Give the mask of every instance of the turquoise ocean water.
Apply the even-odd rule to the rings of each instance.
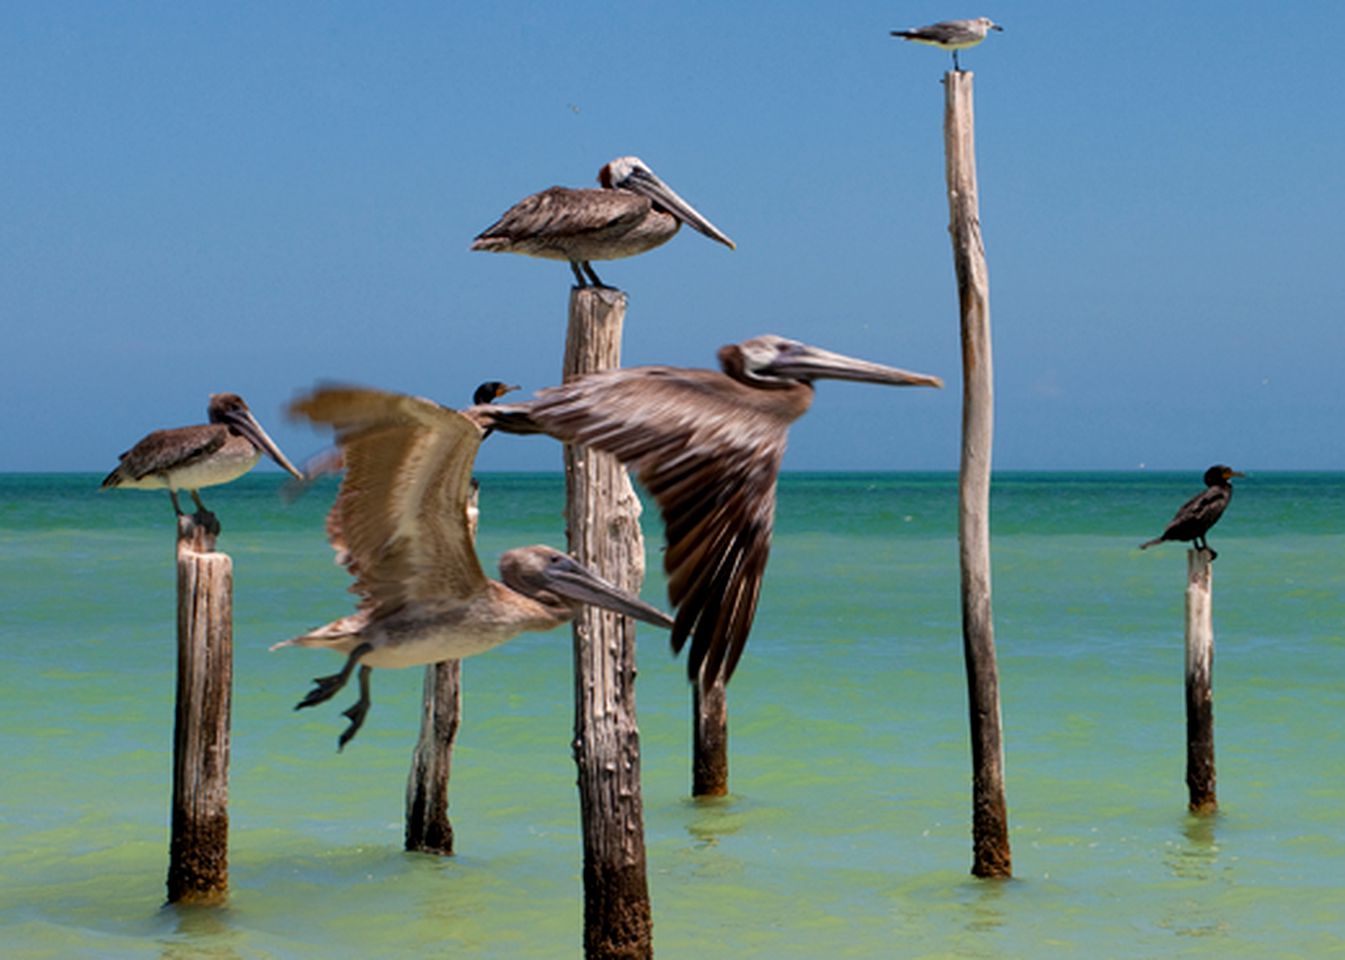
[[[993,503],[995,617],[1002,688],[1014,881],[985,883],[970,878],[969,769],[957,588],[953,475],[791,474],[782,480],[774,550],[751,644],[730,691],[733,796],[707,805],[688,801],[687,685],[660,632],[641,627],[638,697],[656,955],[667,958],[1171,958],[1345,957],[1345,475],[1270,473],[1245,478],[1215,533],[1215,714],[1220,814],[1197,820],[1184,811],[1183,545],[1136,551],[1200,485],[1193,473],[997,475]],[[0,479],[0,949],[5,958],[578,957],[581,905],[568,631],[526,636],[464,665],[465,702],[451,789],[458,856],[442,859],[401,852],[403,791],[418,722],[420,670],[375,672],[373,709],[362,733],[342,755],[334,749],[347,697],[303,714],[291,711],[314,677],[340,665],[330,653],[266,647],[350,610],[344,574],[332,565],[321,527],[334,483],[286,506],[272,474],[206,492],[235,565],[235,681],[231,794],[231,896],[225,908],[164,908],[174,660],[173,521],[165,494],[97,491],[97,475],[7,475]],[[488,571],[503,548],[537,542],[563,545],[560,476],[485,475],[480,549]],[[661,602],[656,517],[645,514],[651,573],[645,597]]]

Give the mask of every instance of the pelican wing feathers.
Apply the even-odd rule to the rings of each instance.
[[[712,680],[722,670],[727,681],[741,655],[751,627],[770,546],[775,504],[775,488],[789,425],[803,409],[780,403],[773,392],[749,388],[714,371],[663,367],[643,367],[597,373],[539,392],[534,402],[490,408],[497,428],[514,433],[540,430],[565,441],[605,450],[630,466],[661,509],[667,540],[664,562],[670,600],[677,609],[671,640],[675,653],[691,638],[688,675]]]
[[[334,427],[347,470],[327,523],[330,540],[355,580],[351,590],[362,597],[361,609],[368,608],[375,617],[392,612],[409,601],[465,599],[487,588],[487,580],[476,555],[467,519],[472,469],[482,434],[481,426],[461,414],[426,399],[362,388],[324,387],[292,403],[291,412]]]
[[[518,249],[538,253],[551,242],[562,244],[577,237],[613,230],[621,232],[639,223],[650,212],[651,200],[627,190],[580,189],[553,187],[521,200],[475,239],[472,250]],[[563,258],[567,255],[558,248],[553,254]]]

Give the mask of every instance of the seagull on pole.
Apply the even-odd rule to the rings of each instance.
[[[909,30],[891,31],[892,36],[952,51],[955,70],[961,72],[957,51],[980,44],[991,30],[1002,31],[1003,27],[985,16],[981,18],[945,21]]]

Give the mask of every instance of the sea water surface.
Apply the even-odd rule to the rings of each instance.
[[[1137,551],[1201,485],[1197,474],[997,474],[993,495],[994,597],[1015,879],[987,883],[970,878],[970,768],[958,598],[955,476],[942,474],[785,474],[773,552],[751,643],[730,689],[732,797],[706,804],[689,801],[688,686],[662,632],[641,626],[638,700],[655,951],[662,958],[1322,958],[1345,953],[1345,474],[1268,473],[1246,477],[1211,540],[1215,549],[1215,711],[1219,814],[1203,819],[1187,815],[1184,775],[1183,544]],[[205,491],[234,562],[235,663],[229,903],[217,909],[164,907],[175,656],[174,521],[163,493],[97,492],[97,475],[0,475],[0,954],[7,958],[579,957],[581,889],[568,630],[526,636],[464,664],[465,704],[450,786],[456,857],[402,852],[403,788],[418,728],[421,670],[376,671],[367,725],[343,754],[335,750],[349,691],[315,710],[292,712],[312,679],[341,665],[333,654],[268,646],[349,611],[352,602],[321,531],[334,482],[286,505],[274,473]],[[538,542],[564,545],[559,475],[484,475],[480,551],[488,572],[504,548]],[[657,516],[646,511],[650,601],[663,604]]]

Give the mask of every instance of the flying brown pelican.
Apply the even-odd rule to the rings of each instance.
[[[1183,504],[1160,536],[1140,545],[1141,550],[1165,541],[1190,541],[1196,549],[1208,550],[1211,561],[1217,557],[1217,552],[1208,546],[1206,535],[1210,528],[1219,520],[1231,499],[1233,491],[1230,481],[1232,477],[1241,477],[1246,475],[1225,465],[1214,465],[1205,471],[1203,479],[1207,488]]]
[[[628,156],[613,160],[602,168],[597,177],[602,189],[574,189],[556,186],[530,196],[511,207],[499,220],[474,239],[471,250],[517,253],[569,262],[580,289],[589,285],[584,274],[596,287],[605,287],[590,265],[592,260],[611,260],[637,255],[658,247],[673,237],[683,222],[733,250],[734,243],[662,181],[638,157]]]
[[[332,698],[359,665],[360,698],[344,714],[351,722],[338,741],[342,748],[360,729],[370,705],[369,676],[372,668],[400,668],[483,653],[525,631],[546,631],[573,618],[579,603],[592,603],[664,627],[673,625],[669,616],[601,579],[561,551],[538,545],[506,551],[500,558],[501,583],[487,578],[479,564],[468,519],[472,467],[484,432],[478,421],[427,400],[369,389],[326,387],[296,401],[290,411],[334,428],[345,461],[345,475],[328,520],[329,538],[355,580],[351,590],[360,597],[356,612],[275,646],[325,647],[347,655],[342,671],[314,679],[315,687],[295,708],[308,708]]]
[[[302,479],[302,475],[283,454],[254,417],[243,399],[235,393],[212,394],[208,407],[208,424],[153,431],[120,456],[120,464],[102,481],[101,488],[168,489],[175,513],[182,514],[176,490],[187,489],[201,512],[208,513],[197,492],[200,488],[231,482],[251,470],[264,452],[295,477]]]
[[[961,71],[957,51],[977,45],[983,41],[990,30],[1003,31],[1003,27],[985,16],[973,19],[952,20],[904,31],[891,31],[892,36],[952,51],[955,71]]]
[[[546,433],[561,440],[607,451],[630,465],[661,508],[667,543],[664,561],[670,600],[677,610],[671,640],[675,654],[691,638],[688,674],[710,684],[723,668],[726,682],[740,657],[751,626],[771,541],[777,477],[785,449],[787,428],[810,408],[817,379],[839,379],[892,385],[943,386],[940,379],[848,357],[773,335],[765,335],[719,349],[721,372],[657,366],[613,370],[584,376],[565,384],[540,391],[531,403],[474,408],[470,413],[508,433]]]

